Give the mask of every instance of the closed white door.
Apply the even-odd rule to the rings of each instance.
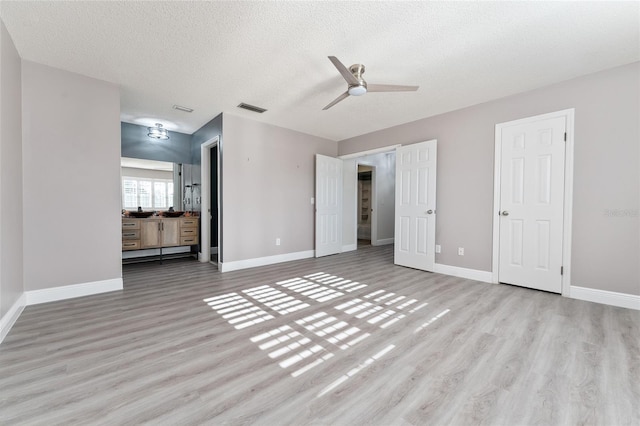
[[[317,154],[316,159],[316,208],[315,223],[316,227],[315,250],[315,256],[318,257],[340,253],[342,250],[342,160]]]
[[[539,119],[520,120],[513,125],[506,123],[496,128],[500,133],[497,138],[501,157],[500,166],[499,210],[495,213],[499,216],[499,282],[558,293],[562,293],[563,219],[564,189],[565,145],[567,125],[565,116],[550,117],[546,116]]]
[[[399,147],[396,151],[396,198],[394,264],[429,271],[433,271],[435,259],[436,188],[436,172],[437,140],[430,141]]]

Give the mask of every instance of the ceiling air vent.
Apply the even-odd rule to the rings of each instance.
[[[245,109],[250,111],[259,113],[263,113],[268,110],[259,107],[244,103],[241,103],[237,106],[240,108]]]
[[[171,108],[178,110],[189,113],[193,112],[194,110],[191,108],[179,105],[173,105],[173,107]]]

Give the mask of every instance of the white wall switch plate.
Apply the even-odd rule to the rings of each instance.
[[[435,253],[441,253],[441,246],[439,245],[435,245]]]
[[[460,247],[458,249],[458,255],[463,256],[464,254],[464,248]]]

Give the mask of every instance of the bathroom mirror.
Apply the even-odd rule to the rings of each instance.
[[[171,207],[175,210],[183,210],[182,199],[183,201],[182,190],[183,185],[182,178],[183,164],[143,159],[121,157],[121,208],[125,210],[137,210],[139,206],[145,211],[165,211]]]

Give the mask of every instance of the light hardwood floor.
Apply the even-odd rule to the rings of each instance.
[[[640,424],[640,314],[636,311],[568,299],[547,293],[503,285],[494,285],[394,266],[391,246],[361,248],[357,252],[221,274],[211,265],[187,259],[124,266],[125,291],[27,307],[0,348],[0,425],[107,424],[241,424],[288,425],[425,424],[565,425],[584,424],[615,425]]]

